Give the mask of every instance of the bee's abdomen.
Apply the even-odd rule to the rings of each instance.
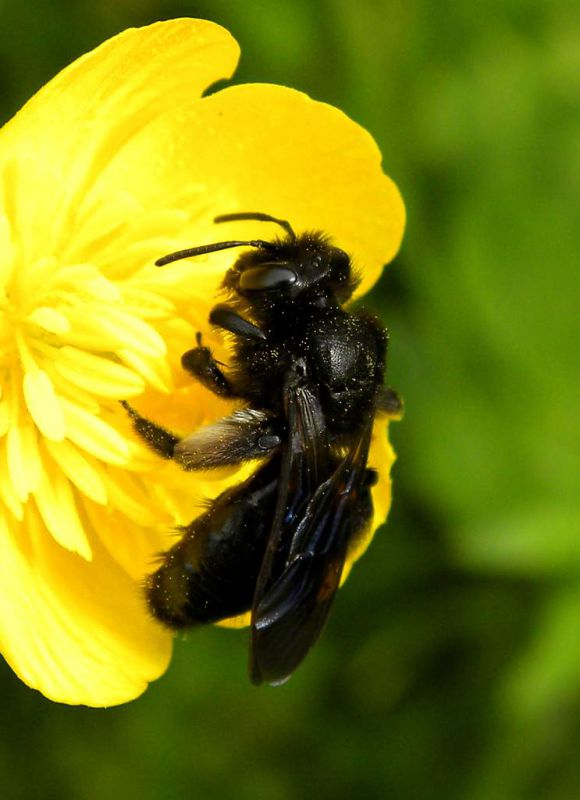
[[[185,528],[183,538],[164,556],[162,565],[147,579],[146,594],[149,607],[154,617],[170,628],[181,629],[214,622],[244,613],[251,608],[257,579],[273,517],[277,491],[278,458],[274,457],[245,482],[219,496],[206,511]]]

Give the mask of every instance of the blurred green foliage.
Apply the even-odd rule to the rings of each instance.
[[[242,44],[243,58],[235,80],[286,83],[341,107],[373,132],[408,205],[409,223],[403,251],[370,298],[391,330],[390,381],[406,397],[406,419],[392,431],[398,455],[393,514],[342,593],[324,638],[300,671],[285,688],[256,690],[245,680],[246,635],[211,628],[178,645],[170,672],[133,705],[102,711],[55,706],[21,685],[5,666],[1,670],[0,784],[3,798],[103,800],[116,797],[286,800],[315,793],[322,800],[359,796],[397,800],[569,800],[580,795],[580,536],[579,347],[580,321],[578,200],[580,188],[580,6],[572,0],[490,0],[484,5],[424,0],[320,0],[173,1],[3,0],[0,4],[0,97],[4,119],[60,67],[122,28],[186,14],[212,19],[227,26]]]

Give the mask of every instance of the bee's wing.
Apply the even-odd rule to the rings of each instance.
[[[250,673],[253,682],[277,684],[286,681],[304,658],[318,637],[326,620],[339,584],[349,542],[361,523],[361,508],[368,500],[368,489],[365,483],[366,467],[372,424],[371,418],[356,443],[332,471],[328,464],[328,448],[323,429],[317,431],[310,422],[320,416],[315,395],[303,391],[294,393],[288,399],[289,438],[283,458],[277,507],[268,547],[257,584],[252,615],[252,639],[250,659]]]

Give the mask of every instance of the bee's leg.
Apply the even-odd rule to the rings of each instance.
[[[181,358],[182,367],[199,381],[204,386],[218,396],[226,398],[235,398],[237,395],[231,383],[220,368],[220,363],[214,359],[210,349],[202,345],[201,333],[197,333],[196,337],[198,346],[184,353]]]
[[[234,398],[239,396],[231,382],[220,368],[222,365],[214,359],[210,349],[202,345],[202,334],[198,332],[196,337],[198,346],[184,353],[181,360],[183,368],[199,380],[202,384],[216,395],[227,398]],[[246,340],[263,341],[267,338],[262,330],[251,322],[242,317],[232,308],[224,304],[219,304],[212,309],[209,319],[210,323]]]
[[[396,391],[389,387],[382,387],[379,392],[377,400],[377,411],[381,412],[393,417],[397,418],[401,416],[403,412],[403,402]]]
[[[186,471],[201,470],[236,465],[249,460],[262,459],[276,451],[281,442],[272,418],[264,412],[252,409],[244,409],[234,412],[231,416],[220,419],[214,423],[200,428],[183,438],[179,437],[144,417],[126,401],[120,402],[130,416],[135,432],[156,454],[167,459],[173,459]]]
[[[209,317],[210,323],[238,336],[246,340],[261,341],[265,341],[267,337],[263,331],[253,323],[239,315],[233,308],[225,304],[218,304],[212,310]]]
[[[239,464],[249,460],[265,458],[279,448],[281,441],[274,419],[264,412],[253,409],[241,409],[230,416],[218,420],[214,423],[197,429],[182,439],[175,445],[174,458],[185,471],[208,469]]]
[[[130,417],[135,431],[139,436],[155,453],[164,458],[169,459],[173,459],[175,447],[179,441],[179,437],[173,434],[162,427],[140,415],[136,410],[125,401],[121,401],[121,404],[125,409]]]

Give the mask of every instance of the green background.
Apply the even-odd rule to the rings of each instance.
[[[263,81],[288,84],[338,106],[370,130],[384,153],[385,167],[401,188],[410,216],[404,247],[369,301],[391,330],[390,381],[406,398],[406,420],[392,429],[397,456],[393,513],[340,595],[326,633],[298,674],[282,689],[254,688],[246,681],[246,634],[209,628],[178,644],[170,672],[135,703],[106,711],[54,705],[20,684],[4,664],[0,669],[0,794],[6,798],[106,800],[110,797],[252,799],[384,797],[390,800],[572,800],[580,795],[580,636],[579,379],[580,5],[574,0],[489,0],[484,4],[443,0],[324,0],[179,2],[58,0],[0,2],[0,103],[4,120],[60,67],[125,27],[183,15],[208,18],[228,26],[242,46],[243,58],[234,82]]]

